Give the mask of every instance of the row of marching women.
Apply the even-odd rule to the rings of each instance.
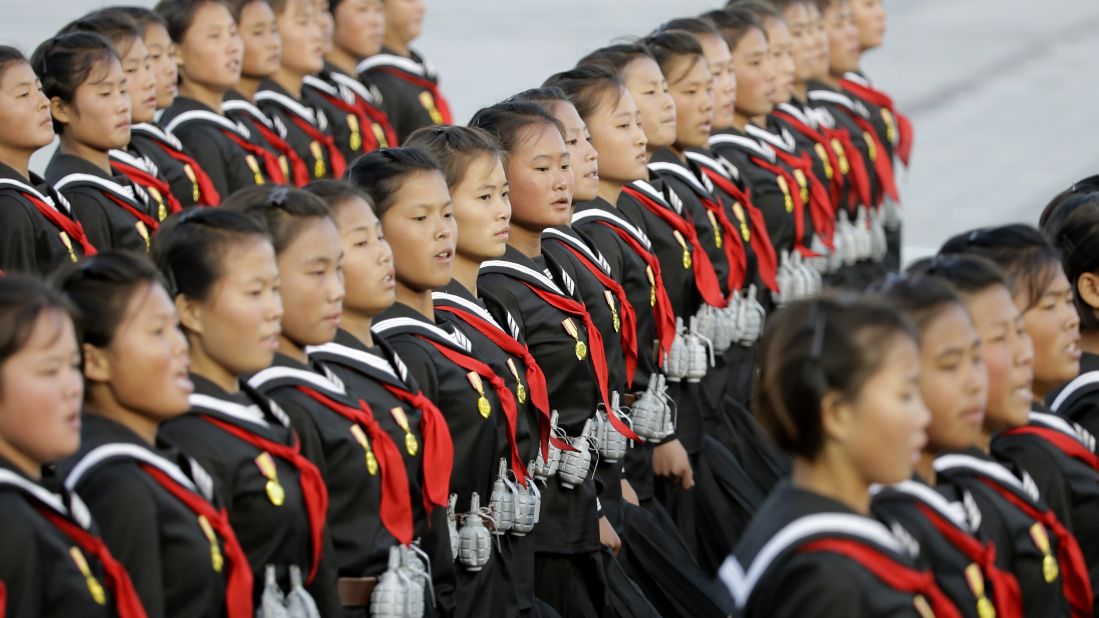
[[[105,8],[71,22],[28,58],[0,47],[0,269],[0,539],[0,616],[452,617],[859,616],[1091,616],[1099,571],[1099,458],[1093,433],[1099,267],[1088,248],[1099,239],[1099,181],[1083,180],[1050,202],[1037,229],[1019,224],[963,232],[901,274],[897,171],[909,161],[912,126],[859,69],[861,54],[881,44],[885,16],[880,2],[860,0],[744,0],[593,51],[565,69],[455,125],[432,68],[408,46],[418,36],[424,9],[416,0],[163,0],[155,9]],[[43,179],[29,174],[29,157],[59,137]]]

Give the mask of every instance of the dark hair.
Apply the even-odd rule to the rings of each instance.
[[[986,257],[999,266],[1003,272],[1013,295],[1025,293],[1027,300],[1026,310],[1034,306],[1055,277],[1061,258],[1059,251],[1036,228],[1023,224],[1012,224],[1001,226],[975,229],[955,236],[946,241],[940,250],[940,254],[971,254]]]
[[[106,251],[60,269],[51,276],[51,283],[69,298],[78,311],[79,317],[77,321],[84,342],[97,347],[108,347],[115,336],[118,328],[125,318],[127,307],[138,291],[148,286],[160,284],[160,276],[155,266],[146,257],[124,251]]]
[[[277,255],[282,253],[294,240],[303,229],[302,219],[324,218],[330,219],[329,210],[320,198],[304,190],[285,186],[273,185],[252,186],[238,191],[222,203],[221,208],[240,211],[252,218],[265,229]]]
[[[356,197],[362,199],[373,211],[373,203],[369,195],[364,191],[345,182],[328,179],[313,180],[303,187],[305,191],[319,198],[326,207],[330,215],[341,205],[348,200]]]
[[[652,53],[640,38],[632,41],[615,44],[598,49],[580,59],[578,66],[597,64],[605,66],[615,72],[620,74],[628,64],[640,58],[653,58]]]
[[[619,102],[625,89],[625,84],[615,71],[606,65],[588,64],[578,66],[571,70],[555,74],[546,80],[544,87],[555,89],[573,105],[581,118],[588,118],[600,105],[609,100],[612,108]]]
[[[98,34],[87,32],[74,32],[55,36],[42,43],[32,55],[31,64],[42,83],[43,92],[49,98],[57,98],[66,103],[71,103],[79,86],[86,82],[97,67],[115,61],[120,61],[119,55],[107,40]],[[53,124],[54,132],[60,134],[64,125],[54,119]]]
[[[403,180],[413,174],[432,171],[442,173],[439,163],[427,153],[417,148],[402,147],[377,150],[359,157],[348,169],[348,178],[351,185],[364,191],[372,200],[376,214],[380,219],[387,210],[394,205],[395,196]]]
[[[206,299],[214,285],[224,274],[224,257],[232,246],[257,240],[268,241],[267,234],[261,225],[244,213],[220,208],[195,208],[171,216],[162,222],[153,238],[151,254],[162,274],[171,295],[182,295],[201,301]]]
[[[142,31],[134,20],[126,13],[112,9],[101,9],[87,14],[69,23],[59,31],[59,35],[77,32],[88,32],[98,34],[109,40],[120,56],[125,55],[134,42],[142,39]]]
[[[673,77],[669,73],[670,67],[675,60],[685,56],[692,59],[691,63],[683,75],[676,77],[674,81],[679,81],[697,63],[704,60],[704,53],[697,37],[688,32],[672,30],[653,32],[645,39],[645,43],[652,53],[667,81],[673,84]]]
[[[71,303],[65,296],[36,277],[23,274],[11,274],[0,277],[0,367],[25,346],[33,333],[35,323],[42,314],[48,312],[58,312],[71,321],[76,312]]]
[[[272,11],[274,12],[274,8],[269,0],[225,0],[225,5],[229,10],[234,20],[239,24],[244,8],[254,3],[258,2],[267,4],[272,7]]]
[[[814,0],[818,8],[822,13],[826,10],[830,8],[835,5],[846,3],[850,4],[850,0]]]
[[[766,3],[780,13],[785,12],[789,7],[799,5],[815,5],[814,0],[766,0]],[[726,5],[726,9],[734,7],[743,3],[745,0],[729,0]]]
[[[1079,296],[1077,283],[1083,274],[1099,272],[1099,227],[1099,175],[1082,180],[1053,198],[1043,211],[1040,221],[1041,228],[1060,251],[1066,276],[1073,286],[1075,303],[1080,319],[1081,330],[1088,331],[1099,330],[1099,320],[1094,309]]]
[[[4,45],[0,45],[0,77],[1,79],[10,66],[17,63],[28,63],[28,61],[22,53],[16,48]]]
[[[721,35],[713,21],[703,15],[702,17],[685,17],[673,19],[663,23],[654,30],[654,33],[669,31],[677,31],[686,32],[695,35],[711,35],[720,37]]]
[[[948,283],[961,295],[971,295],[980,293],[994,286],[1008,287],[1007,282],[998,266],[986,258],[975,255],[940,255],[919,260],[911,264],[906,272],[912,275],[920,275],[942,279]]]
[[[772,3],[761,0],[731,0],[726,5],[726,11],[733,10],[737,11],[744,10],[756,16],[762,23],[771,18],[785,21],[780,9]]]
[[[468,126],[482,128],[495,136],[503,150],[509,155],[517,149],[526,129],[533,126],[544,125],[553,125],[563,137],[565,133],[563,125],[552,115],[537,104],[523,101],[506,100],[492,106],[476,111]]]
[[[503,163],[505,157],[495,137],[491,133],[479,128],[450,125],[421,128],[409,136],[403,144],[407,147],[420,149],[432,157],[442,168],[448,187],[452,188],[461,182],[471,162],[486,154]]]
[[[167,29],[166,21],[159,15],[155,12],[147,8],[139,6],[118,6],[102,9],[105,11],[112,11],[124,13],[130,17],[144,34],[148,27],[154,24],[159,25]]]
[[[564,91],[558,87],[547,84],[556,76],[552,76],[540,87],[528,89],[507,98],[505,101],[512,102],[523,102],[534,103],[542,107],[543,109],[552,114],[551,107],[554,104],[560,102],[570,102]]]
[[[703,16],[711,20],[715,25],[729,46],[730,50],[734,50],[742,38],[753,29],[759,30],[766,38],[766,31],[761,18],[757,13],[737,2],[735,5],[731,3],[724,9],[707,12]]]
[[[216,4],[228,7],[224,0],[160,0],[154,8],[155,12],[162,18],[173,42],[180,43],[193,23],[197,11],[206,4]]]
[[[862,297],[826,295],[818,298],[796,301],[780,309],[769,319],[760,346],[758,370],[753,387],[753,409],[761,425],[780,447],[799,457],[814,459],[825,444],[820,405],[829,391],[837,391],[846,399],[856,398],[866,382],[877,370],[889,348],[887,342],[899,335],[918,340],[911,326],[899,312],[878,300]]]
[[[955,289],[944,279],[923,274],[909,275],[892,275],[869,290],[877,297],[894,307],[912,322],[921,333],[951,305],[964,308],[964,302]]]

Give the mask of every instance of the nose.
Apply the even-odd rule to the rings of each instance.
[[[328,301],[332,303],[341,303],[345,295],[345,287],[341,270],[335,269],[328,279],[327,294]]]
[[[1033,366],[1034,352],[1033,341],[1028,333],[1024,333],[1021,335],[1017,350],[1016,361],[1016,366]]]
[[[276,323],[280,323],[284,313],[281,299],[281,295],[277,292],[272,292],[268,302],[265,307],[265,314],[268,320]]]

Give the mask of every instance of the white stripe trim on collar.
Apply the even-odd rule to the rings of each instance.
[[[769,145],[763,144],[751,138],[746,136],[727,134],[713,134],[709,140],[709,146],[714,147],[720,145],[731,145],[743,149],[748,150],[772,162],[776,161],[776,156],[773,150]]]
[[[551,237],[562,241],[576,248],[586,255],[586,257],[600,268],[606,275],[611,275],[609,265],[604,256],[593,251],[593,249],[580,240],[553,228],[546,228],[543,232],[543,237]]]
[[[395,370],[387,360],[366,352],[333,342],[317,346],[310,346],[305,349],[306,353],[311,356],[315,354],[328,354],[352,360],[371,367],[390,376],[398,382],[403,382],[397,374]]]
[[[1050,409],[1055,412],[1058,412],[1061,406],[1074,394],[1079,390],[1093,384],[1099,383],[1099,371],[1090,371],[1081,374],[1068,383],[1061,391],[1050,405]]]
[[[131,133],[137,132],[149,135],[172,146],[177,150],[183,150],[182,144],[177,137],[157,125],[150,123],[138,123],[131,126]]]
[[[318,120],[316,112],[297,101],[287,96],[280,93],[268,90],[263,90],[256,93],[255,98],[256,102],[266,101],[270,101],[284,108],[314,125],[318,125]]]
[[[713,170],[722,176],[731,180],[740,181],[740,173],[738,168],[726,159],[720,156],[720,160],[695,151],[687,151],[686,155],[688,159],[697,164]]]
[[[817,129],[817,123],[815,118],[812,118],[801,109],[789,103],[781,103],[777,106],[779,111],[781,111],[794,117],[804,124],[814,129]]]
[[[698,194],[707,195],[710,193],[698,178],[688,169],[681,164],[664,162],[649,163],[648,167],[651,171],[660,172],[662,171],[671,173],[691,186]]]
[[[969,455],[959,454],[949,454],[936,457],[933,462],[933,467],[936,472],[941,472],[957,468],[968,469],[992,478],[1003,485],[1012,487],[1024,495],[1031,495],[1020,480],[1016,477],[1003,465],[995,462],[987,461]]]
[[[342,97],[337,87],[313,75],[308,75],[304,77],[303,84],[305,85],[322,91],[333,96],[336,96],[342,99]]]
[[[189,477],[174,463],[148,449],[135,444],[123,443],[108,443],[95,448],[90,451],[81,458],[64,480],[64,486],[70,491],[75,491],[82,478],[96,466],[105,461],[116,458],[123,458],[134,459],[153,466],[170,476],[173,480],[195,493],[199,493],[198,489]]]
[[[341,86],[350,89],[358,96],[373,105],[376,105],[375,97],[363,83],[353,77],[337,72],[331,72],[331,78]]]
[[[244,137],[248,137],[248,135],[240,126],[228,119],[215,113],[204,110],[192,110],[181,113],[171,120],[166,127],[168,131],[173,132],[183,124],[194,121],[204,121],[213,123],[222,128],[230,130]],[[226,103],[232,103],[228,101],[223,104],[223,110]]]
[[[417,319],[405,317],[395,317],[372,323],[372,330],[381,334],[391,330],[398,330],[410,327],[423,330],[435,337],[467,353],[471,352],[471,345],[468,339],[464,337],[460,338],[435,325]]]
[[[452,303],[460,306],[474,313],[506,334],[507,332],[495,319],[492,315],[481,306],[462,297],[457,295],[437,291],[432,293],[432,297],[433,301],[440,301]]]
[[[928,505],[959,528],[969,532],[973,532],[966,521],[964,515],[964,507],[958,503],[953,503],[930,487],[916,481],[906,480],[899,483],[882,487],[892,489],[896,491],[913,497]]]
[[[144,157],[137,157],[125,151],[112,148],[109,152],[109,158],[117,160],[123,163],[139,169],[153,175],[158,175],[159,171],[151,161]]]
[[[784,130],[782,135],[778,135],[766,129],[749,124],[746,128],[746,132],[756,138],[765,142],[774,148],[777,148],[789,153],[793,153],[796,147],[793,137],[789,133]]]
[[[799,518],[786,525],[763,546],[745,571],[735,556],[729,556],[719,570],[719,577],[731,593],[739,609],[745,606],[754,588],[770,566],[781,554],[811,536],[832,532],[845,536],[858,537],[902,555],[906,554],[902,545],[883,524],[863,516],[841,513],[818,513]]]
[[[823,102],[836,104],[844,107],[856,113],[865,118],[870,114],[865,106],[849,97],[840,93],[828,90],[812,90],[807,93],[807,98],[812,101],[817,102]]]
[[[356,67],[356,71],[361,74],[376,68],[382,67],[388,65],[419,76],[428,78],[432,78],[425,66],[411,59],[391,54],[384,54],[380,53],[369,57],[361,61]]]
[[[223,109],[227,112],[242,112],[246,113],[268,128],[275,129],[270,119],[263,114],[264,113],[252,103],[244,100],[228,100],[223,103]]]
[[[0,484],[8,484],[19,488],[31,494],[38,500],[45,504],[55,511],[66,516],[76,515],[67,508],[62,497],[33,482],[26,479],[15,473],[8,470],[0,469]],[[79,521],[83,528],[87,529],[89,522]]]
[[[871,84],[869,80],[858,73],[849,71],[844,73],[843,78],[850,81],[854,82],[869,88]]]
[[[513,270],[538,281],[542,286],[559,295],[568,297],[560,287],[544,274],[521,264],[505,260],[489,260],[482,263],[480,269],[482,272],[488,269],[497,268],[505,270]]]
[[[604,219],[610,221],[616,226],[626,231],[641,243],[643,247],[651,251],[651,242],[645,233],[623,218],[614,213],[611,213],[601,209],[590,209],[576,212],[572,215],[572,223],[576,223],[589,219]]]
[[[86,183],[93,184],[104,190],[108,191],[120,198],[124,198],[133,203],[140,208],[144,208],[144,204],[139,201],[132,188],[125,187],[113,181],[102,178],[94,175],[83,173],[73,173],[65,176],[58,180],[54,186],[56,190],[60,191],[73,184],[81,184]]]
[[[307,383],[318,388],[340,395],[346,395],[345,389],[323,376],[314,372],[289,367],[273,366],[256,373],[247,381],[250,386],[261,391],[265,385],[273,381],[284,379],[289,379]]]
[[[215,411],[238,420],[247,422],[264,427],[271,427],[262,410],[257,404],[246,406],[233,402],[202,394],[190,394],[188,403],[194,408],[211,411]]]
[[[39,190],[28,184],[12,179],[0,178],[0,188],[7,186],[15,187],[17,190],[29,193],[52,207],[56,210],[60,211],[52,198],[42,194]]]

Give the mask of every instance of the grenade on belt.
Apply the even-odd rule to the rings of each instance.
[[[457,560],[459,555],[460,543],[460,534],[457,525],[456,505],[457,499],[457,494],[450,494],[447,510],[448,529],[453,560]]]
[[[623,413],[620,404],[620,394],[616,391],[612,391],[610,398],[611,410],[601,410],[597,411],[596,439],[597,449],[602,458],[611,463],[619,461],[625,454],[628,447],[628,439],[614,427],[610,420],[610,414],[615,413],[625,423],[630,424],[630,418]]]
[[[534,465],[529,469],[535,478],[545,481],[556,473],[560,463],[561,451],[558,447],[554,446],[553,442],[549,441],[547,447],[547,455],[544,459],[541,448],[539,448]],[[551,413],[550,424],[550,431],[552,436],[560,438],[564,438],[564,434],[557,425],[558,416],[558,412],[554,409]]]
[[[286,598],[277,581],[276,572],[276,566],[268,564],[265,568],[265,580],[264,589],[261,598],[261,606],[258,614],[259,618],[289,618],[286,602]]]
[[[867,260],[871,258],[873,253],[872,244],[872,240],[870,232],[868,216],[866,206],[860,206],[856,218],[855,227],[857,232],[858,252],[858,256],[860,260]]]
[[[576,450],[562,452],[560,465],[557,472],[561,485],[567,489],[571,489],[585,481],[591,469],[592,460],[590,451],[591,439],[592,419],[588,419],[585,423],[582,433],[571,440],[571,445]]]
[[[845,238],[845,234],[842,228],[842,223],[838,221],[837,222],[833,238],[833,249],[827,258],[827,267],[826,272],[830,274],[838,272],[844,266]]]
[[[699,308],[692,321],[696,326],[696,332],[701,336],[712,341],[716,338],[717,322],[716,307],[703,303]]]
[[[682,317],[676,317],[676,334],[674,338],[664,366],[664,370],[668,380],[672,382],[678,382],[687,376],[688,364],[688,356],[687,343],[684,324]]]
[[[668,413],[664,393],[665,377],[659,373],[653,373],[647,388],[638,398],[633,405],[631,416],[633,429],[643,441],[658,441],[666,437],[665,427],[666,423],[665,418]]]
[[[745,294],[739,307],[738,322],[738,328],[741,338],[739,343],[746,347],[754,345],[761,338],[766,315],[766,311],[757,299],[758,290],[755,284],[751,284]]]
[[[289,569],[291,589],[287,597],[288,618],[320,618],[320,612],[315,602],[309,593],[304,587],[301,570],[298,565],[291,565]]]
[[[515,521],[510,533],[516,536],[523,536],[531,531],[537,522],[540,503],[540,496],[536,484],[532,478],[528,478],[525,488],[518,484],[518,491],[515,506]]]
[[[779,264],[776,276],[778,291],[772,295],[776,305],[780,305],[793,300],[793,273],[790,268],[789,263],[789,255],[786,251],[782,251],[779,260]]]
[[[697,333],[695,318],[692,318],[690,329],[687,337],[688,345],[688,382],[700,382],[714,363],[713,349],[710,341]]]
[[[401,558],[399,572],[405,582],[408,591],[407,602],[406,618],[423,618],[425,603],[425,586],[429,585],[431,579],[426,564],[426,556],[416,545],[400,546],[399,553]]]
[[[506,459],[502,457],[499,462],[498,476],[494,483],[488,506],[494,521],[493,534],[502,535],[513,528],[515,521],[515,513],[517,498],[515,486],[507,477],[508,471]]]
[[[472,492],[470,504],[470,512],[463,516],[463,523],[459,533],[460,537],[460,544],[458,556],[461,564],[469,571],[478,571],[486,565],[489,560],[491,552],[491,534],[484,524],[481,513],[479,494]]]
[[[395,545],[389,549],[388,568],[381,576],[371,595],[370,604],[370,618],[407,618],[410,608],[407,576],[401,572],[400,564],[401,560],[400,547]]]
[[[888,243],[886,235],[885,224],[886,215],[884,211],[881,210],[870,213],[872,248],[872,259],[876,262],[881,262],[885,257],[888,251]]]
[[[740,302],[740,298],[737,292],[733,292],[730,296],[726,307],[717,310],[717,328],[715,334],[714,345],[715,351],[724,352],[732,347],[733,343],[737,340],[738,336],[737,329],[737,316]]]
[[[843,261],[845,266],[852,266],[859,260],[858,253],[858,236],[857,231],[854,226],[845,215],[840,221],[840,225],[837,230],[842,230],[844,238],[843,244],[844,252]]]
[[[806,262],[806,271],[811,284],[811,290],[810,295],[816,295],[823,291],[823,277],[821,271]]]
[[[812,293],[810,276],[803,262],[801,253],[793,251],[790,255],[789,265],[793,276],[793,292],[792,297],[786,296],[786,303],[795,300],[799,300],[808,296]]]

